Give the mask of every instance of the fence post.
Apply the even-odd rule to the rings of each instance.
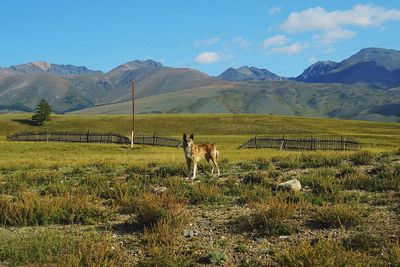
[[[89,143],[89,130],[88,128],[87,135],[87,143]]]
[[[258,149],[257,139],[257,135],[256,134],[254,139],[255,141],[255,148]]]
[[[46,138],[46,142],[49,142],[49,132],[47,127]]]
[[[156,134],[154,131],[153,138],[153,144],[151,145],[155,146],[155,142]]]
[[[313,150],[313,138],[311,135],[310,140],[310,146],[309,150]]]
[[[66,131],[66,142],[68,142],[68,131]]]
[[[282,139],[281,145],[280,148],[280,152],[284,147],[285,141],[285,137],[283,134]]]
[[[340,145],[341,143],[341,150],[344,150],[344,147],[343,136],[341,136]]]

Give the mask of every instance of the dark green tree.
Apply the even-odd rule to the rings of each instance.
[[[49,121],[51,112],[53,112],[52,108],[50,106],[46,100],[42,99],[41,99],[35,110],[36,112],[32,117],[32,121],[40,125],[42,125],[44,121]]]

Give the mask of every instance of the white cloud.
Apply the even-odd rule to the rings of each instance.
[[[311,31],[327,31],[335,29],[339,29],[348,26],[359,26],[366,27],[377,26],[387,21],[394,20],[400,20],[400,9],[387,9],[379,6],[369,5],[355,5],[352,9],[344,10],[337,10],[329,12],[321,7],[310,8],[304,11],[291,13],[286,21],[282,23],[281,28],[291,33]]]
[[[282,7],[278,6],[276,7],[271,7],[273,8],[269,9],[268,14],[270,15],[274,15],[280,13],[282,9]]]
[[[221,60],[221,56],[219,53],[215,52],[204,52],[197,55],[197,56],[194,60],[196,63],[201,64],[212,64],[217,62]]]
[[[353,38],[356,34],[355,32],[344,29],[343,29],[337,28],[339,29],[335,29],[327,31],[326,31],[319,35],[317,35],[313,38],[325,44],[329,44],[336,41],[342,40],[349,39]]]
[[[247,47],[251,45],[251,42],[247,40],[241,36],[239,36],[233,39],[233,43],[238,45],[242,47]]]
[[[283,45],[288,41],[284,35],[277,35],[275,36],[274,36],[264,40],[261,46],[265,49],[269,48],[270,46]]]
[[[301,52],[305,46],[297,42],[290,45],[277,47],[273,47],[270,51],[271,53],[278,54],[286,54],[288,55],[297,54]]]
[[[216,36],[217,37],[214,37],[206,39],[199,40],[195,42],[195,46],[199,46],[206,47],[213,45],[219,42],[220,41],[220,37]]]

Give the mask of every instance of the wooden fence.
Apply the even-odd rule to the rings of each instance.
[[[71,132],[65,131],[67,132],[25,132],[8,135],[7,138],[8,141],[15,141],[38,142],[70,142],[93,143],[105,143],[126,144],[130,144],[130,139],[127,137],[117,133],[95,133],[89,132],[83,133]],[[148,145],[153,146],[157,146],[178,147],[181,141],[182,140],[175,139],[168,137],[164,137],[155,134],[151,135],[141,135],[137,136],[134,140],[134,144]]]
[[[342,137],[338,138],[316,138],[312,137],[308,138],[294,138],[278,137],[280,138],[272,137],[256,137],[252,138],[244,144],[239,147],[240,149],[247,148],[273,148],[283,150],[358,150],[361,146],[359,142],[354,140],[347,139]]]
[[[137,134],[134,140],[134,144],[148,145],[153,146],[159,146],[174,147],[178,147],[182,141],[174,138],[158,136],[157,134],[153,134],[152,136],[138,135]]]
[[[130,144],[130,139],[117,133],[95,133],[89,132],[83,133],[71,132],[65,131],[67,132],[25,132],[8,135],[7,138],[8,141],[17,141],[40,142],[70,142],[93,143],[107,143],[126,144]]]

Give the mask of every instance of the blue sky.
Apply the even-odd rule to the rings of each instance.
[[[92,69],[107,71],[116,66],[135,59],[154,59],[168,66],[196,68],[211,75],[218,75],[229,67],[238,67],[244,65],[266,68],[281,76],[296,76],[316,60],[332,60],[339,61],[355,53],[361,48],[374,46],[396,49],[400,49],[400,1],[375,1],[363,2],[350,0],[344,1],[310,1],[214,0],[191,1],[185,0],[113,0],[82,1],[26,0],[5,0],[0,3],[0,21],[2,36],[0,43],[0,66],[5,67],[12,65],[42,60],[54,63],[84,65]]]

